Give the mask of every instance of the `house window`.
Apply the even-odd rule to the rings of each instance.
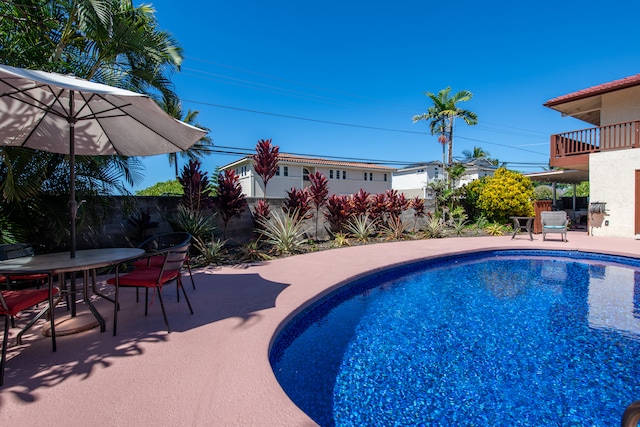
[[[285,176],[285,177],[289,176],[289,171],[288,166],[284,166],[283,169],[283,176]]]
[[[309,170],[307,168],[303,168],[303,181],[310,181],[309,175],[311,174]]]
[[[367,178],[367,174],[368,173],[364,172],[364,179],[366,182]]]
[[[340,179],[340,171],[338,170],[336,170],[336,179]]]
[[[276,176],[280,176],[280,169],[279,165],[276,169],[275,177]]]
[[[438,179],[439,173],[438,169],[435,169],[434,179]]]
[[[345,180],[346,180],[346,171],[343,170],[342,173],[342,179]]]
[[[370,173],[369,176],[369,180],[372,181],[373,181],[373,173]]]
[[[384,181],[387,182],[387,175],[385,172],[384,177]]]
[[[329,170],[329,178],[332,179],[333,179],[334,176],[333,171],[333,170]]]

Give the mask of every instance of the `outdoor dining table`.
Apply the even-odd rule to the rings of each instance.
[[[535,217],[517,216],[513,216],[509,218],[513,221],[513,230],[512,240],[514,239],[517,233],[521,230],[527,231],[529,235],[530,240],[533,240],[532,232],[534,227],[532,227]]]
[[[71,258],[69,252],[61,252],[21,257],[0,261],[0,274],[9,276],[36,273],[47,273],[49,277],[49,284],[50,296],[53,291],[53,277],[58,276],[60,284],[65,281],[65,274],[72,273],[70,292],[71,316],[75,318],[75,279],[73,273],[83,273],[83,300],[101,327],[101,332],[104,332],[106,328],[104,319],[94,305],[90,302],[88,289],[89,273],[95,274],[96,270],[100,268],[109,267],[140,256],[144,254],[144,250],[137,248],[103,248],[76,251],[75,257]],[[51,334],[56,335],[52,327]]]

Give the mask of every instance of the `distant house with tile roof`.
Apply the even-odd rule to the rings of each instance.
[[[395,168],[369,163],[352,162],[279,153],[278,171],[274,177],[270,179],[267,185],[267,198],[284,198],[287,191],[293,188],[304,188],[310,186],[309,175],[320,171],[329,181],[329,194],[348,195],[355,194],[361,189],[373,194],[383,193],[391,188],[391,178]],[[253,168],[253,160],[251,156],[247,156],[219,168],[223,170],[235,170],[239,177],[244,193],[247,197],[258,198],[264,197],[264,188],[261,177],[256,174]]]
[[[393,174],[392,185],[393,189],[403,193],[408,197],[412,198],[416,196],[426,199],[433,198],[429,190],[429,184],[446,179],[446,171],[443,173],[441,161],[431,161],[413,164],[403,168],[397,169]],[[457,181],[456,186],[460,187],[474,180],[487,176],[492,176],[497,168],[485,159],[473,159],[462,162],[466,169],[464,175]]]
[[[559,112],[564,116],[572,116],[596,127],[565,132],[550,136],[550,166],[560,169],[568,175],[582,171],[587,173],[590,185],[590,200],[588,220],[588,231],[595,236],[640,237],[640,74],[631,76],[566,94],[547,101],[544,105]]]

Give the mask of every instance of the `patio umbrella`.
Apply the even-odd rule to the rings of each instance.
[[[69,76],[35,70],[29,70],[0,65],[0,145],[22,147],[69,155],[70,169],[70,206],[71,226],[70,257],[75,258],[76,242],[75,222],[78,205],[75,199],[75,155],[108,155],[141,156],[170,153],[186,150],[205,135],[205,131],[176,120],[164,112],[152,99],[145,95]]]

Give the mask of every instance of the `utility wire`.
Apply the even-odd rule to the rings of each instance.
[[[188,102],[196,104],[219,108],[229,109],[239,111],[285,118],[319,123],[366,129],[376,130],[390,132],[424,135],[430,135],[429,133],[425,132],[386,128],[377,127],[339,122],[315,119],[309,118],[276,113],[262,111],[211,103],[192,100],[183,100],[183,102]],[[490,145],[500,146],[536,154],[543,155],[547,155],[547,153],[543,153],[531,150],[524,149],[516,146],[494,143],[487,141],[461,136],[456,136],[457,139],[462,139]]]

